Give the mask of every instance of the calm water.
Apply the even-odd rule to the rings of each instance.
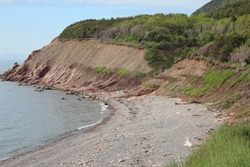
[[[95,124],[101,122],[105,114],[106,107],[103,103],[79,101],[79,97],[66,95],[60,91],[49,90],[41,92],[34,91],[35,87],[22,86],[18,86],[18,83],[10,82],[0,82],[0,160],[10,157],[14,155],[28,151],[37,147],[48,143],[71,132],[74,132]],[[1,73],[7,69],[12,67],[14,62],[10,61],[1,61]],[[63,97],[67,100],[62,100]]]

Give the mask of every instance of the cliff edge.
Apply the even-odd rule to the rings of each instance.
[[[139,85],[140,81],[136,75],[137,72],[147,73],[153,69],[148,65],[146,60],[144,60],[145,50],[127,46],[102,43],[92,39],[81,40],[83,41],[74,40],[63,42],[56,37],[50,44],[39,50],[33,51],[22,65],[15,64],[12,69],[9,70],[0,76],[5,80],[31,83],[38,83],[50,86],[53,86],[60,89],[75,89],[79,91],[89,90],[93,91],[102,89],[107,90],[121,90]],[[125,70],[127,74],[119,74],[119,70]],[[106,69],[106,71],[97,71],[96,68]]]

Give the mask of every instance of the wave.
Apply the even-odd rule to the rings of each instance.
[[[77,130],[81,130],[89,127],[94,126],[101,123],[103,120],[104,119],[99,120],[98,122],[88,125],[82,126],[78,128],[77,129]]]
[[[107,110],[108,107],[109,106],[102,102],[98,104],[101,106],[101,111],[103,111]]]

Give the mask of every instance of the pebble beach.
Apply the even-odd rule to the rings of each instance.
[[[36,167],[53,166],[70,167],[93,166],[97,167],[128,166],[143,166],[148,167],[155,166],[163,166],[171,162],[181,162],[209,136],[221,123],[214,116],[218,114],[209,110],[202,104],[189,104],[175,105],[182,102],[181,99],[152,95],[146,95],[146,96],[126,98],[107,98],[107,103],[114,108],[110,117],[106,120],[98,125],[87,130],[83,130],[59,140],[53,143],[35,150],[11,158],[6,160],[0,161],[0,166],[7,167],[14,167],[18,166],[23,167],[32,166]]]

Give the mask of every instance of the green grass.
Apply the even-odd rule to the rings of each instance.
[[[106,68],[107,67],[100,67],[98,66],[94,68],[94,72],[95,71],[98,73],[103,73],[110,74],[113,72],[111,70]]]
[[[125,69],[122,69],[118,71],[117,74],[121,76],[127,75],[131,73],[129,70]]]
[[[231,126],[233,127],[224,126],[220,127],[217,132],[212,135],[210,139],[200,146],[200,148],[194,151],[192,155],[187,159],[184,165],[186,167],[250,167],[250,126],[244,125]]]
[[[219,70],[209,69],[206,73],[202,79],[204,86],[199,87],[191,86],[192,87],[187,87],[184,92],[186,96],[202,96],[211,92],[215,91],[219,88],[220,88],[222,84],[226,82],[231,77],[234,72],[234,70],[232,69],[223,70]],[[194,76],[194,77],[190,79],[190,83],[193,84],[199,80],[199,78],[198,76]]]
[[[227,109],[231,107],[238,101],[242,98],[242,94],[241,96],[240,92],[236,91],[238,92],[232,92],[228,94],[226,98],[222,100],[219,104],[221,109]]]
[[[205,84],[205,88],[204,86],[203,90],[208,91],[214,91],[218,89],[227,79],[231,77],[234,72],[234,70],[232,69],[223,70],[219,70],[209,69],[206,73],[204,77],[203,76],[203,81]]]
[[[245,73],[242,73],[238,78],[231,83],[231,85],[234,85],[241,82],[246,79],[249,74]]]
[[[219,128],[210,138],[210,139],[206,141],[197,149],[193,151],[193,152],[186,160],[183,164],[179,165],[177,163],[173,162],[166,167],[175,167],[179,166],[186,167],[249,167],[250,165],[250,125],[236,125],[231,127],[224,125]]]
[[[194,76],[190,79],[190,83],[193,84],[198,81],[200,77],[198,76]]]
[[[152,84],[148,83],[143,85],[145,86],[143,87],[150,88],[158,88],[160,86],[156,84]]]
[[[201,96],[205,93],[202,92],[202,89],[192,86],[187,88],[186,88],[184,92],[186,94],[184,95],[191,96]]]

